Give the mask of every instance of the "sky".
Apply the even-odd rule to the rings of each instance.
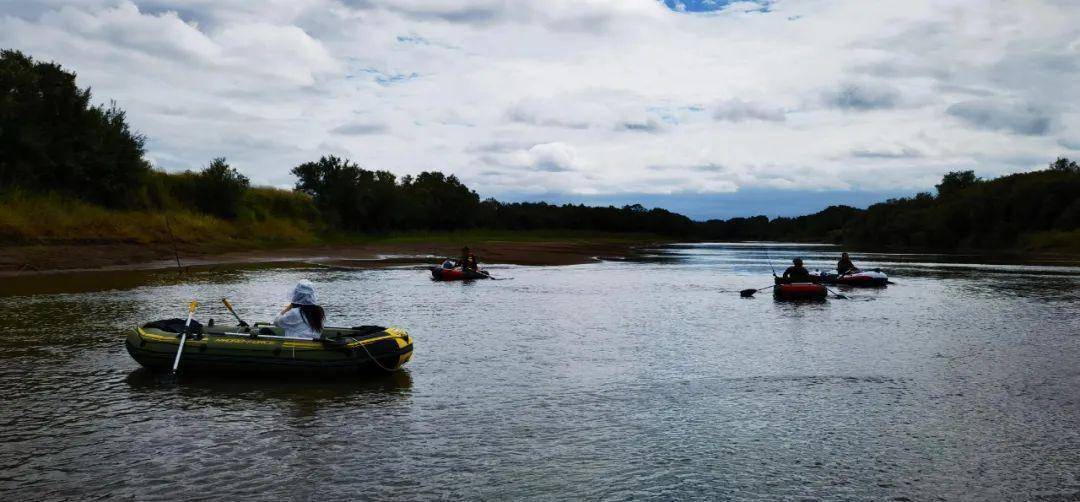
[[[96,103],[117,102],[136,130],[147,136],[148,157],[159,169],[197,169],[222,156],[256,184],[292,187],[291,167],[331,153],[398,176],[433,169],[453,174],[485,198],[667,207],[695,218],[804,214],[837,203],[860,204],[928,190],[948,171],[972,169],[983,178],[1040,168],[1059,156],[1080,158],[1080,3],[1070,0],[969,0],[965,1],[783,0],[730,2],[722,0],[165,0],[0,0],[0,47],[18,49],[38,59],[56,61],[78,74],[78,84],[91,87]]]

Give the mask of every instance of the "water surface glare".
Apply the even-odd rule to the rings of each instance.
[[[850,299],[811,303],[778,303],[766,291],[746,300],[737,291],[770,285],[770,258],[778,269],[793,256],[806,256],[810,269],[836,263],[834,247],[756,245],[679,245],[648,251],[642,259],[564,267],[491,267],[500,281],[436,283],[416,267],[363,270],[269,269],[201,272],[177,282],[164,272],[117,291],[0,297],[0,383],[6,391],[0,413],[0,500],[87,498],[174,499],[180,497],[341,500],[494,499],[563,499],[1080,500],[1080,268],[1059,264],[986,264],[970,258],[877,253],[857,265],[884,268],[897,283],[882,289],[844,289]],[[126,330],[145,320],[182,316],[186,300],[203,300],[198,318],[228,319],[218,300],[226,295],[249,320],[264,320],[280,309],[291,286],[306,277],[318,287],[331,325],[390,324],[405,327],[416,340],[414,359],[399,373],[361,380],[321,381],[183,376],[173,383],[141,371],[122,346]]]

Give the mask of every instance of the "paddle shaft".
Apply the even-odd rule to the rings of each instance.
[[[175,375],[178,367],[188,331],[195,311],[197,306],[197,302],[193,301],[189,305],[189,313],[181,337],[177,353],[175,357],[172,371]]]
[[[833,294],[835,298],[840,299],[846,299],[848,298],[844,295],[839,294],[827,287],[825,288],[828,292]]]
[[[749,289],[740,291],[740,295],[744,297],[749,297],[758,292],[773,288],[776,286],[775,283],[774,285],[757,289]]]
[[[226,298],[222,298],[222,301],[229,311],[236,319],[240,326],[248,326],[248,324],[240,318]]]

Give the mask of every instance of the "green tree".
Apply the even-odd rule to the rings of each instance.
[[[237,217],[240,204],[245,192],[250,186],[249,179],[228,164],[225,158],[216,158],[194,177],[195,191],[193,195],[200,210],[226,219],[232,219]]]
[[[1060,157],[1048,165],[1048,170],[1059,172],[1080,173],[1080,166],[1074,161],[1070,161],[1068,158]]]
[[[333,227],[357,231],[384,231],[396,228],[400,225],[401,211],[397,208],[400,197],[395,175],[386,171],[371,171],[363,169],[348,160],[332,156],[323,156],[319,161],[305,163],[295,167],[291,171],[298,179],[294,189],[311,195],[320,211]]]
[[[453,175],[447,176],[440,172],[422,172],[415,177],[407,177],[403,179],[402,187],[409,213],[408,226],[415,228],[422,228],[436,230],[450,230],[477,226],[476,216],[480,208],[479,196],[462,183]]]
[[[144,137],[129,130],[123,111],[115,106],[92,106],[90,90],[77,87],[74,73],[64,71],[58,64],[38,62],[18,51],[0,50],[0,191],[16,188],[57,192],[113,207],[134,205],[133,196],[149,173],[149,165],[144,159]]]
[[[966,171],[956,171],[947,173],[943,178],[941,183],[936,186],[939,197],[949,196],[966,188],[974,185],[980,181],[970,169]]]

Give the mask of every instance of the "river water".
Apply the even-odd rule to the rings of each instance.
[[[435,283],[417,266],[368,270],[285,268],[198,272],[179,280],[170,272],[144,274],[137,280],[43,278],[45,290],[85,290],[87,283],[123,285],[113,290],[29,295],[10,287],[0,317],[0,500],[79,498],[171,499],[194,497],[321,500],[718,499],[839,500],[1080,500],[1080,268],[1061,265],[988,264],[977,257],[885,254],[855,255],[857,266],[884,268],[896,283],[882,289],[844,290],[848,298],[815,303],[781,303],[765,292],[744,300],[738,290],[771,285],[770,266],[803,255],[812,269],[836,262],[837,250],[823,246],[700,244],[650,250],[637,259],[561,267],[491,266],[499,281]],[[305,277],[316,284],[332,325],[390,324],[406,328],[415,339],[415,355],[402,373],[334,382],[182,376],[175,382],[141,371],[122,346],[126,330],[146,320],[181,316],[192,297],[205,302],[197,318],[228,319],[218,300],[226,295],[250,320],[264,320],[280,309],[292,284]]]

